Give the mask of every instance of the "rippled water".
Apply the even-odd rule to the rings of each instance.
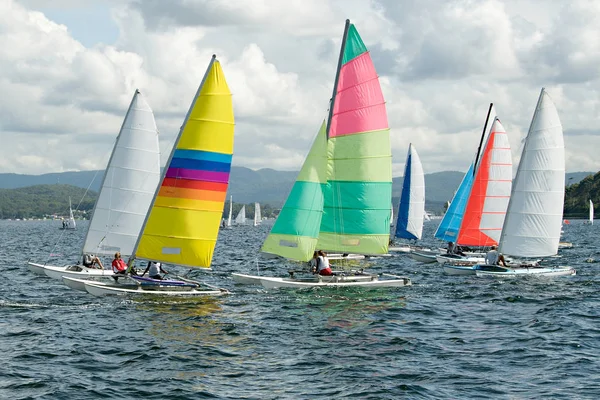
[[[590,257],[600,260],[599,225],[585,226],[578,220],[565,227],[565,239],[577,245],[551,262],[575,266],[579,275],[571,278],[508,280],[444,276],[436,265],[421,265],[404,255],[379,261],[374,268],[411,276],[414,286],[367,291],[334,289],[265,291],[257,287],[235,285],[228,275],[232,272],[256,272],[256,253],[270,226],[244,227],[221,232],[213,264],[214,272],[193,271],[192,276],[231,290],[234,294],[218,298],[141,301],[96,297],[68,289],[60,282],[29,273],[26,260],[43,261],[51,254],[76,261],[86,225],[83,221],[76,232],[62,232],[55,221],[0,221],[0,264],[5,282],[0,288],[0,399],[89,399],[98,398],[197,399],[201,398],[288,399],[341,398],[380,399],[417,398],[595,399],[600,397],[600,328],[598,263],[586,263]],[[284,275],[288,266],[261,262],[262,273]],[[431,237],[438,221],[425,223],[425,236]]]

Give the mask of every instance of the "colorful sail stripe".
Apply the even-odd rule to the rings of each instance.
[[[456,242],[462,222],[467,202],[470,194],[473,181],[473,171],[474,165],[472,163],[462,180],[457,191],[454,196],[446,212],[435,233],[435,237],[442,240],[450,242]]]
[[[202,85],[194,101],[178,138],[163,180],[159,189],[140,239],[136,253],[136,257],[188,266],[203,267],[210,267],[211,262],[221,220],[229,178],[233,148],[234,119],[231,95],[219,62],[215,60],[208,69]]]

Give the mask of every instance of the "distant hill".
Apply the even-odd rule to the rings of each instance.
[[[234,204],[249,204],[255,202],[271,205],[276,208],[281,207],[287,196],[293,184],[298,173],[297,171],[279,171],[271,169],[252,170],[244,167],[232,167],[231,171],[228,197],[232,194]],[[39,175],[0,174],[0,188],[8,189],[21,188],[36,185],[66,184],[85,189],[89,186],[92,191],[99,192],[103,172],[99,171],[82,171],[76,172],[52,173]],[[451,199],[465,172],[451,171],[445,171],[425,175],[426,193],[426,208],[431,211],[438,212],[442,210],[445,202]],[[593,172],[566,173],[567,186],[577,183]],[[400,195],[403,177],[395,177],[393,181],[393,203],[397,205]]]
[[[65,216],[69,215],[69,196],[73,203],[73,209],[78,208],[78,213],[82,216],[87,215],[92,209],[97,197],[95,192],[88,191],[87,194],[85,189],[71,185],[59,184],[53,185],[39,185],[22,188],[12,189],[0,189],[0,219],[20,219],[47,216],[54,214]],[[81,204],[77,203],[81,200]]]
[[[564,215],[568,218],[588,218],[589,214],[589,200],[591,199],[595,206],[600,210],[600,171],[598,173],[584,177],[581,181],[567,187],[565,195],[565,200]]]

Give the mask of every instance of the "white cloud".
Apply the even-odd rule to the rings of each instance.
[[[526,133],[541,86],[546,86],[558,107],[565,132],[567,170],[600,170],[594,149],[600,145],[596,119],[600,103],[598,92],[600,54],[599,29],[600,6],[592,1],[557,1],[540,8],[534,0],[481,1],[359,0],[235,0],[111,1],[113,23],[120,30],[118,40],[85,47],[65,25],[57,24],[37,11],[54,7],[52,14],[89,4],[67,0],[49,3],[36,0],[0,0],[0,89],[4,95],[0,99],[0,172],[39,173],[78,169],[103,169],[134,89],[141,88],[154,110],[161,133],[161,148],[168,151],[213,52],[219,56],[233,95],[236,117],[235,164],[253,168],[298,169],[327,110],[344,20],[351,17],[369,48],[381,78],[391,128],[395,175],[402,174],[408,143],[416,144],[426,172],[465,169],[475,152],[489,102],[494,102],[512,143],[515,163],[520,155],[520,142]]]

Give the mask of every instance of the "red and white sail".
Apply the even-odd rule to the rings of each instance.
[[[477,168],[473,184],[457,240],[458,244],[468,246],[487,246],[496,245],[500,238],[511,193],[512,185],[512,159],[510,145],[507,133],[497,117],[495,117]]]

